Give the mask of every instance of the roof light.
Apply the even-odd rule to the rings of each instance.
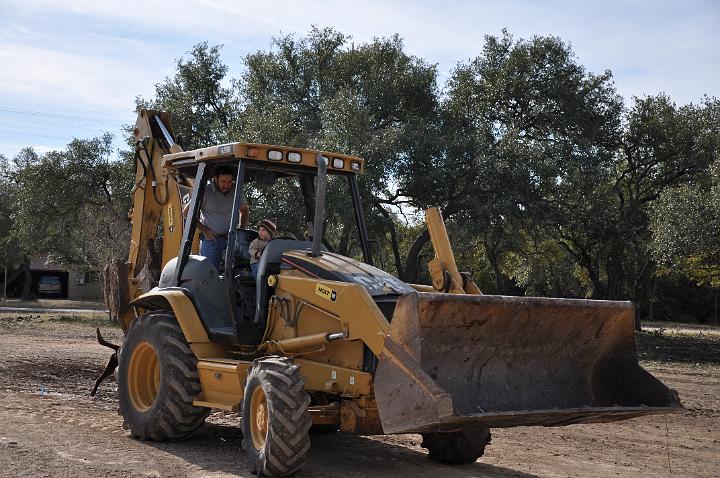
[[[357,161],[351,161],[351,169],[354,171],[359,171],[361,170],[361,166],[359,162]]]
[[[274,150],[269,150],[267,154],[269,160],[278,161],[282,160],[283,156],[283,155],[282,151]]]
[[[255,158],[257,158],[259,154],[259,152],[257,148],[249,148],[248,147],[247,152],[248,157]]]
[[[297,163],[301,162],[302,157],[300,153],[296,152],[289,152],[287,156],[287,160],[292,163]]]
[[[341,169],[345,167],[344,166],[345,164],[343,159],[339,158],[333,158],[333,163],[332,161],[333,168]]]

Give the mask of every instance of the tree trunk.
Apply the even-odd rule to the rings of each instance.
[[[32,282],[32,276],[29,265],[25,264],[21,266],[24,270],[24,280],[22,292],[21,296],[21,300],[26,301],[30,299],[31,288]]]
[[[399,242],[397,236],[397,232],[392,218],[388,212],[381,205],[376,203],[377,208],[386,220],[388,224],[389,229],[391,238],[391,243],[393,254],[398,276],[400,278],[404,278],[404,273],[401,259],[399,251]]]
[[[653,275],[653,279],[652,286],[649,292],[648,303],[648,321],[653,322],[655,319],[654,312],[654,308],[656,299],[657,283],[657,275]]]
[[[6,286],[13,282],[18,277],[25,272],[24,267],[25,269],[25,265],[21,265],[16,269],[7,274],[5,278],[5,286]]]
[[[402,262],[399,250],[399,243],[397,237],[397,233],[395,229],[394,224],[391,224],[390,230],[392,250],[397,271],[398,277],[404,277],[404,272]]]
[[[352,225],[350,225],[346,222],[344,222],[338,249],[337,249],[339,254],[344,256],[349,257],[350,230],[352,229]]]
[[[504,277],[500,269],[497,250],[497,247],[492,247],[486,234],[484,234],[483,240],[483,244],[486,256],[494,272],[496,287],[495,294],[504,294]]]
[[[119,324],[121,316],[129,310],[129,306],[128,273],[127,266],[124,261],[118,260],[107,264],[102,272],[103,291],[105,303],[109,311],[109,319],[112,324]]]

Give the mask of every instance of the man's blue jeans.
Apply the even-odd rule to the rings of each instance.
[[[215,240],[209,240],[202,236],[201,235],[200,250],[200,255],[206,257],[215,267],[219,273],[223,271],[220,270],[221,261],[225,253],[227,240],[226,236],[215,236]]]

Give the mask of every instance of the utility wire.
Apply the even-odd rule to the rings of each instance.
[[[0,121],[10,121],[17,122],[25,124],[34,124],[48,126],[66,128],[87,128],[88,126],[81,125],[75,124],[65,124],[51,123],[40,121],[36,121],[20,118],[14,118],[7,116],[0,115]],[[122,125],[118,124],[114,127],[119,129]],[[99,125],[94,128],[106,128],[103,126]]]
[[[23,132],[10,130],[0,129],[0,132],[13,134],[22,135],[41,137],[56,139],[67,141],[74,139],[75,138],[69,137],[63,137],[33,133]]]
[[[122,123],[88,117],[68,115],[44,112],[35,110],[19,109],[0,107],[0,111],[11,113],[36,116],[57,118],[82,122],[91,122],[116,126]]]

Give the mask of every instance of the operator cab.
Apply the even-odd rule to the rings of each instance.
[[[356,174],[362,170],[362,159],[332,154],[262,145],[233,144],[168,155],[163,158],[193,187],[179,254],[176,260],[168,262],[161,275],[159,287],[180,287],[193,301],[211,340],[238,346],[252,346],[260,343],[265,331],[270,301],[275,291],[274,282],[267,279],[281,271],[284,254],[289,251],[301,251],[307,255],[320,254],[328,249],[322,244],[322,221],[325,203],[325,183],[327,174],[346,176],[360,233],[360,243],[365,262],[371,264],[370,248],[363,217]],[[303,217],[296,224],[306,224],[310,230],[280,234],[266,246],[260,259],[256,281],[250,269],[249,244],[259,235],[254,229],[236,228],[229,231],[226,249],[220,271],[203,257],[191,254],[202,197],[217,165],[229,165],[235,169],[234,202],[230,224],[240,224],[241,187],[250,182],[270,187],[270,196],[278,178],[284,180],[283,191],[294,190],[299,197],[297,215]],[[288,230],[282,224],[280,230]],[[297,239],[307,235],[308,239]]]

